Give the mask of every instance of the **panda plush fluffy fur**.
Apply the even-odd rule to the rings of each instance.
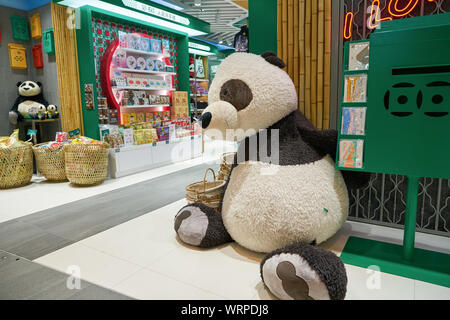
[[[42,84],[39,82],[29,81],[17,82],[18,91],[19,95],[16,100],[9,113],[9,119],[12,124],[16,124],[18,120],[20,121],[27,117],[31,119],[36,118],[38,112],[44,113],[49,107],[52,110],[56,110],[56,106],[47,104],[49,103],[44,99],[42,91]]]
[[[292,80],[284,70],[284,63],[272,53],[266,53],[261,56],[248,53],[235,53],[224,60],[219,67],[209,92],[209,105],[204,111],[201,118],[205,134],[209,136],[237,139],[240,143],[222,198],[221,214],[211,208],[199,203],[190,204],[182,208],[175,217],[175,229],[180,239],[190,245],[208,248],[234,240],[245,248],[258,252],[268,253],[261,264],[261,276],[264,283],[274,295],[282,299],[341,299],[345,298],[347,279],[344,265],[337,255],[315,246],[333,236],[346,221],[349,203],[347,187],[359,187],[368,181],[368,174],[335,171],[334,160],[336,152],[337,134],[335,130],[317,130],[298,109],[296,91]],[[275,128],[279,140],[277,163],[262,155],[275,153],[271,146],[271,135]],[[251,141],[257,141],[258,151],[251,153]],[[228,134],[233,129],[233,135]]]

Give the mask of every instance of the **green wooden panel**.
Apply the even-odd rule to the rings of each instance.
[[[267,51],[271,51],[277,54],[277,0],[249,0],[249,44],[249,52],[256,54],[261,54]]]
[[[450,178],[450,168],[448,164],[450,153],[450,54],[450,18],[445,26],[439,22],[437,27],[432,25],[433,19],[428,18],[429,24],[419,29],[410,21],[395,21],[399,28],[395,30],[381,28],[372,35],[370,41],[370,65],[368,90],[369,94],[367,114],[364,166],[366,171],[406,175],[421,177]],[[400,26],[406,22],[411,28]]]

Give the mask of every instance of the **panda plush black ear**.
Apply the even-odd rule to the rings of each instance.
[[[269,51],[264,53],[261,56],[268,62],[280,68],[283,68],[287,65],[281,59],[277,57],[275,53]]]
[[[17,82],[16,86],[18,87],[24,82],[20,81],[18,82]]]
[[[42,83],[38,81],[36,83],[38,86],[42,88]]]

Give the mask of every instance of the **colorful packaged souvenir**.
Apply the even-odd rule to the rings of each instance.
[[[136,69],[139,70],[145,70],[146,66],[146,62],[144,58],[142,57],[138,57],[136,63]]]
[[[123,48],[127,48],[127,40],[126,42],[127,34],[125,32],[121,31],[118,32],[119,40],[119,47]]]
[[[159,141],[157,131],[155,128],[151,128],[153,129],[149,129],[151,130],[152,142],[157,142]]]
[[[65,142],[68,138],[68,133],[66,132],[57,132],[56,135],[55,140],[58,142]]]
[[[139,123],[145,122],[145,113],[136,113],[136,122]]]
[[[156,60],[155,63],[155,69],[156,71],[160,71],[160,72],[165,70],[165,64],[164,62],[160,60]]]
[[[169,127],[167,126],[162,126],[164,127],[159,127],[156,129],[158,134],[158,137],[159,141],[165,141],[169,139]]]
[[[151,52],[157,53],[161,53],[161,41],[156,39],[150,39],[151,45]]]
[[[169,56],[170,54],[170,45],[169,41],[164,39],[163,41],[162,39],[162,52],[164,56]]]
[[[145,144],[153,143],[152,142],[152,130],[150,129],[143,129],[144,138]]]
[[[134,131],[134,143],[138,145],[145,144],[144,131],[141,129]]]
[[[120,49],[118,50],[117,50],[113,58],[113,62],[115,66],[122,68],[127,68],[127,62],[126,53],[124,50]]]
[[[146,61],[146,69],[150,71],[153,71],[155,66],[154,60],[150,58],[149,57]]]
[[[149,52],[150,50],[150,39],[149,39],[146,37],[140,37],[140,50],[143,51]]]
[[[126,35],[126,44],[127,48],[133,49],[136,50],[140,50],[140,39],[141,37],[139,35],[131,33]]]
[[[126,63],[128,69],[135,69],[137,65],[137,62],[135,57],[133,56],[127,56]]]

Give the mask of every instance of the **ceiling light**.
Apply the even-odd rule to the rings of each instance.
[[[220,39],[219,44],[223,44],[223,40],[221,40]]]
[[[195,0],[194,2],[194,6],[198,6],[197,7],[201,6],[201,0]]]

